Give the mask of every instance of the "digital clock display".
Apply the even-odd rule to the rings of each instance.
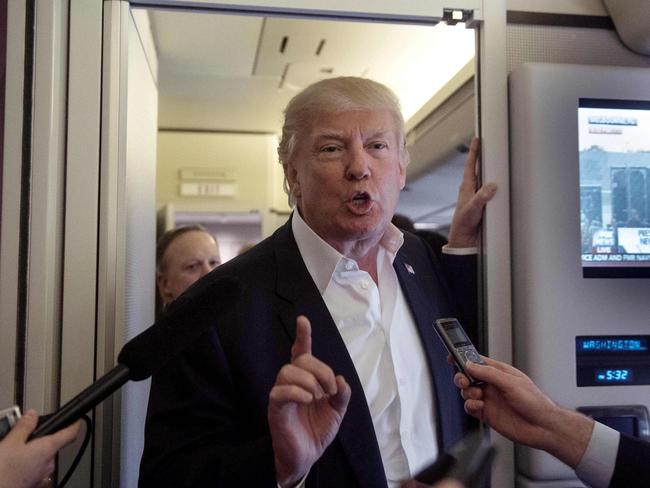
[[[595,381],[598,383],[624,383],[633,381],[633,371],[630,369],[599,369],[595,371]]]
[[[648,341],[646,337],[578,337],[577,342],[578,352],[611,352],[615,353],[624,352],[643,352],[648,351]]]
[[[607,387],[641,385],[650,385],[650,335],[590,335],[590,336],[575,336],[576,368],[576,383],[578,387],[585,387],[592,386]]]

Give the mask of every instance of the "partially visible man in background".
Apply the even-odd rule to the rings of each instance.
[[[217,267],[221,262],[218,244],[215,238],[202,225],[189,225],[175,228],[164,233],[157,243],[156,256],[157,275],[156,280],[163,308],[172,302],[197,280]]]

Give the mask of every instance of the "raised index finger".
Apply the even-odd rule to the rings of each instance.
[[[311,326],[309,320],[303,315],[297,317],[296,322],[296,337],[291,350],[291,357],[292,361],[304,354],[311,354],[312,347],[311,346]]]

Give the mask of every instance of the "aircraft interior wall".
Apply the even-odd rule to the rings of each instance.
[[[25,37],[20,26],[24,24],[25,10],[24,5],[13,3],[6,6],[7,19],[14,22],[7,22],[6,41],[6,62],[3,74],[5,93],[4,98],[5,108],[3,130],[2,176],[1,181],[2,185],[0,209],[1,214],[0,225],[0,269],[3,278],[0,283],[0,324],[8,324],[2,330],[4,340],[0,342],[0,360],[4,374],[0,375],[0,400],[4,405],[13,402],[15,398],[16,346],[17,330],[15,326],[18,304],[18,286],[19,269],[18,260],[20,235],[18,231],[20,227],[20,187],[22,159],[20,141],[22,133],[22,121],[9,114],[21,112],[23,76],[7,76],[7,73],[22,73],[24,57],[19,55],[24,52]]]
[[[157,208],[172,204],[175,212],[195,212],[200,222],[200,213],[205,214],[205,224],[210,218],[210,214],[216,213],[229,214],[233,219],[239,213],[245,221],[250,213],[260,215],[263,236],[269,235],[277,226],[276,216],[279,212],[286,216],[289,211],[286,195],[282,189],[282,168],[278,163],[276,154],[277,138],[275,134],[224,133],[216,131],[168,130],[163,128],[158,131],[157,185]]]
[[[156,158],[157,150],[156,137],[158,100],[154,74],[146,57],[146,49],[142,41],[142,25],[138,27],[131,17],[128,26],[129,32],[128,83],[126,151],[124,182],[124,216],[125,220],[123,289],[119,297],[123,302],[123,320],[117,322],[123,324],[116,332],[116,349],[143,331],[154,321],[155,299],[155,239],[156,233],[155,210],[156,186],[152,185],[157,171]],[[124,486],[136,486],[139,472],[139,461],[144,445],[144,427],[149,390],[149,380],[138,382],[130,382],[122,388],[120,407],[120,436],[122,448],[120,454],[120,484]]]
[[[403,98],[403,108],[406,112],[412,163],[407,170],[408,190],[400,210],[412,219],[436,215],[435,219],[424,224],[434,227],[448,227],[462,170],[457,161],[446,165],[470,141],[473,125],[473,32],[458,26],[412,26],[249,17],[215,16],[195,14],[194,18],[155,10],[149,12],[159,40],[161,55],[159,161],[157,206],[167,208],[162,229],[173,228],[175,212],[196,212],[197,223],[206,223],[211,219],[249,212],[259,214],[262,220],[262,237],[269,236],[291,213],[282,186],[283,174],[276,155],[281,107],[277,99],[286,99],[300,87],[318,78],[317,68],[331,76],[364,73],[382,80],[394,87]],[[169,26],[195,24],[195,31],[210,20],[226,32],[207,41],[219,46],[207,67],[200,68],[198,59],[182,59],[181,48],[170,48]],[[458,48],[455,53],[435,50],[441,69],[424,69],[418,60],[427,55],[426,46],[436,47],[443,35]],[[455,96],[462,91],[459,101],[464,107],[459,116],[452,115],[457,105],[441,108],[447,97]],[[232,62],[227,47],[241,45],[241,60]],[[397,35],[406,39],[399,47],[385,40]],[[429,120],[430,111],[443,112],[435,123]],[[345,52],[342,44],[348,39],[357,39]],[[390,66],[376,61],[385,57],[394,59]],[[283,37],[288,48],[275,52]],[[251,86],[247,95],[235,86]],[[252,55],[258,35],[259,44],[255,60]],[[430,174],[434,168],[445,166],[434,176]],[[250,99],[259,100],[252,112]],[[316,55],[308,48],[321,46]],[[195,34],[190,42],[202,42]],[[214,96],[219,90],[230,95]],[[429,179],[417,182],[426,173]],[[189,222],[185,216],[177,221]],[[422,108],[417,105],[429,99]]]
[[[147,18],[140,9],[132,18],[128,2],[105,1],[106,32],[97,33],[100,20],[88,26],[105,44],[93,37],[94,77],[72,76],[68,101],[61,85],[36,86],[39,98],[49,90],[64,100],[36,115],[35,125],[58,120],[68,130],[66,142],[62,131],[46,141],[61,160],[55,164],[45,157],[47,144],[37,149],[34,167],[39,192],[32,210],[46,209],[32,220],[32,285],[21,286],[19,237],[28,238],[20,222],[22,119],[12,118],[11,112],[21,113],[24,32],[9,24],[3,165],[0,248],[0,330],[5,340],[0,340],[0,409],[24,394],[15,388],[24,388],[40,410],[51,410],[59,400],[64,401],[112,365],[120,344],[153,320],[155,212],[162,216],[158,226],[163,229],[176,225],[175,215],[188,219],[217,209],[223,219],[246,215],[259,224],[263,238],[286,220],[289,210],[282,187],[282,172],[276,156],[277,137],[268,131],[229,133],[207,125],[184,131],[177,112],[190,99],[149,97],[161,86],[153,37],[132,30],[149,28]],[[650,58],[627,50],[609,23],[600,0],[554,1],[541,8],[539,1],[509,0],[505,31],[504,76],[529,62],[650,68]],[[145,394],[125,389],[125,394],[97,409],[97,431],[93,447],[69,487],[79,488],[91,486],[135,486]],[[514,338],[527,333],[523,320],[528,304],[509,288],[510,260],[509,244],[522,236],[516,228],[486,240],[480,258],[484,276],[482,290],[494,353],[507,360],[510,349],[509,300],[515,300]],[[515,481],[507,446],[496,466],[499,473],[493,486],[543,486],[528,484],[541,465],[540,481],[557,488],[576,486],[573,479],[549,481],[553,476],[568,477],[567,472],[554,466],[544,473],[547,461],[528,458],[520,448],[517,470],[529,476]],[[508,144],[495,149],[495,141],[508,130],[506,123],[488,127],[487,96],[483,96],[483,113],[467,115],[477,102],[465,92],[474,90],[474,79],[466,82],[462,108],[451,108],[461,126],[479,117],[483,126],[485,157],[491,164],[483,176],[494,174],[494,155],[507,151]],[[48,301],[31,320],[50,314],[34,326],[24,344],[32,348],[27,353],[15,347],[20,294],[28,292]],[[453,141],[443,159],[451,181],[458,182],[463,163],[462,145]],[[509,229],[508,204],[515,204],[522,194],[514,192],[511,202],[495,201],[487,227]],[[426,196],[435,192],[426,176],[440,180],[449,176],[424,167],[409,183],[410,190]],[[593,25],[562,23],[534,15],[535,11],[586,16]],[[15,366],[44,344],[50,353],[28,359],[25,386],[15,382]],[[508,109],[493,79],[482,73],[481,85]],[[527,268],[515,259],[512,268],[514,278],[526,281]],[[118,95],[130,82],[126,76],[135,76],[137,88],[129,87],[130,105]],[[438,214],[449,223],[453,210],[445,199]],[[64,152],[68,160],[68,173],[87,163],[89,170],[63,176]],[[590,399],[610,402],[612,394],[601,388]],[[539,302],[550,298],[557,290],[548,288],[534,296]],[[86,73],[75,64],[80,60],[78,51],[68,67],[73,74]],[[365,0],[350,8],[372,11],[375,2]],[[408,16],[424,15],[418,2],[409,5]],[[423,203],[413,200],[412,216],[423,215]],[[515,365],[529,367],[520,350],[515,350]],[[398,12],[403,2],[389,3],[388,16]],[[62,59],[52,61],[55,71],[69,69]],[[40,30],[41,43],[60,31]],[[69,35],[77,50],[83,44],[84,36]],[[37,297],[25,306],[25,315],[40,305]],[[509,197],[507,176],[497,199]],[[278,1],[249,2],[256,7],[273,7]],[[556,358],[540,357],[539,350],[528,357],[542,362]],[[89,132],[72,130],[67,124],[85,125]],[[69,449],[61,458],[65,467],[74,453]],[[48,269],[36,266],[55,253]],[[482,60],[491,67],[500,65],[496,57]],[[321,8],[345,8],[345,0]],[[125,53],[125,38],[137,52]],[[632,307],[636,312],[640,305],[637,290]],[[47,171],[61,179],[47,183]],[[93,95],[81,94],[80,85],[86,85]],[[14,20],[17,1],[8,3]],[[129,131],[129,124],[143,130],[141,134]],[[125,65],[140,57],[140,67]],[[68,119],[63,122],[63,107],[67,103]],[[486,52],[495,55],[494,39]],[[64,13],[54,21],[66,25]],[[468,138],[454,129],[452,137]],[[227,196],[236,187],[237,199]],[[196,111],[206,108],[194,100]],[[481,3],[467,0],[467,8]],[[38,371],[29,379],[29,367]],[[513,260],[520,248],[513,247]],[[50,354],[60,347],[61,355]]]
[[[510,84],[512,208],[513,310],[514,364],[528,373],[535,382],[563,405],[574,408],[588,406],[645,404],[646,387],[623,385],[586,388],[576,386],[576,337],[594,334],[642,334],[647,328],[647,313],[643,311],[647,280],[614,279],[592,280],[580,276],[577,169],[576,96],[598,96],[602,98],[647,98],[647,91],[643,93],[643,70],[626,72],[627,67],[650,68],[650,58],[636,54],[624,46],[611,25],[592,18],[591,27],[554,25],[535,17],[516,14],[509,17],[507,32],[507,56]],[[548,486],[565,487],[582,486],[570,469],[546,453],[517,446],[517,486],[526,487]],[[545,64],[549,67],[546,84],[543,77],[535,78],[537,84],[524,82],[528,68],[542,71]],[[589,72],[589,66],[611,66],[610,71],[595,69]],[[611,75],[610,90],[602,79]],[[579,84],[580,64],[585,68]],[[577,74],[562,76],[574,70]],[[550,239],[546,246],[540,240]],[[553,123],[553,113],[559,119]]]

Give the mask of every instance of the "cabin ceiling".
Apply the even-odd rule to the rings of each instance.
[[[400,97],[404,114],[407,119],[473,57],[474,39],[472,31],[456,26],[422,26],[246,16],[166,10],[149,10],[149,17],[159,59],[159,127],[246,132],[279,132],[283,108],[293,95],[309,84],[325,77],[351,75],[370,77],[390,86]]]

